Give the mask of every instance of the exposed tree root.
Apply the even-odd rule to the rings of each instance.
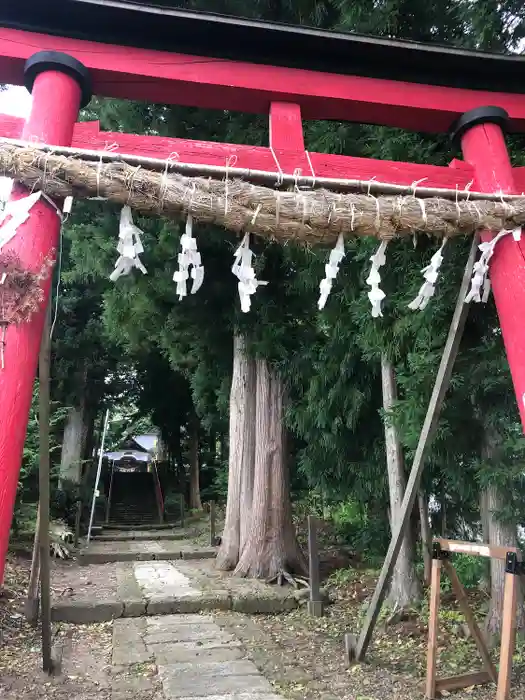
[[[285,585],[286,583],[292,586],[296,589],[303,587],[305,588],[309,588],[309,584],[306,578],[293,575],[286,570],[282,569],[275,575],[265,580],[267,584],[275,584],[281,586]]]

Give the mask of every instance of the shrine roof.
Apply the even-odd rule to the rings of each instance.
[[[348,33],[329,31],[170,8],[164,4],[152,5],[126,0],[18,0],[0,6],[0,26],[60,36],[148,49],[156,49],[200,56],[238,60],[262,64],[446,86],[525,94],[525,57],[469,51],[430,44],[390,40]]]

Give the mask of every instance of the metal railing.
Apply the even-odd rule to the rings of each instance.
[[[109,421],[109,416],[110,412],[108,408],[106,412],[102,436],[99,454],[99,457],[97,471],[94,487],[92,501],[87,537],[88,544],[90,540],[94,517],[96,500],[98,493],[98,488],[101,474],[104,451],[105,440]]]

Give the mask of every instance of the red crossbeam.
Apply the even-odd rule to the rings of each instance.
[[[104,150],[110,147],[113,152],[163,159],[175,156],[180,162],[205,165],[225,166],[227,162],[232,163],[231,156],[236,156],[235,167],[275,172],[277,181],[278,171],[276,159],[284,173],[291,174],[299,168],[304,176],[311,175],[310,167],[302,142],[302,130],[298,129],[295,136],[291,135],[290,122],[285,118],[285,114],[295,114],[297,127],[302,128],[294,105],[273,105],[271,115],[273,156],[271,148],[119,133],[99,131],[99,122],[76,123],[72,145],[76,149]],[[423,180],[422,185],[430,187],[455,188],[464,189],[473,179],[473,168],[460,161],[454,161],[453,168],[316,153],[310,153],[312,168],[317,177],[369,180],[373,178],[380,181],[409,186],[413,183]],[[0,137],[19,139],[25,120],[0,114]]]
[[[299,167],[303,176],[312,175],[304,147],[300,110],[293,104],[273,103],[270,112],[270,139],[275,159],[270,148],[144,135],[138,135],[100,131],[99,121],[76,123],[72,146],[77,149],[102,150],[109,148],[117,153],[164,159],[175,156],[180,162],[224,167],[235,156],[235,167],[273,172],[278,176],[276,159],[284,173],[291,174]],[[314,173],[318,177],[367,180],[374,178],[378,181],[409,186],[417,182],[426,187],[463,189],[473,182],[473,189],[477,188],[473,167],[455,158],[448,167],[361,158],[313,152],[309,154]],[[24,119],[0,114],[0,137],[19,139],[24,125]],[[525,192],[525,167],[518,167],[513,170],[517,192]]]
[[[25,60],[40,50],[62,51],[80,60],[91,71],[95,94],[112,97],[254,113],[268,113],[270,102],[290,102],[299,104],[304,119],[329,119],[386,125],[424,132],[447,132],[455,120],[465,112],[480,106],[497,105],[509,112],[512,129],[525,132],[525,97],[521,95],[429,85],[297,69],[111,45],[9,29],[0,28],[0,83],[23,84],[23,67]]]

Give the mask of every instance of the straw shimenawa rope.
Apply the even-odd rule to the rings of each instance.
[[[196,221],[217,224],[236,232],[246,231],[282,242],[291,240],[312,245],[334,245],[341,232],[346,236],[371,236],[384,240],[425,232],[439,237],[471,234],[481,228],[496,231],[515,228],[525,224],[525,198],[505,202],[481,200],[471,201],[456,201],[440,198],[423,199],[412,196],[375,196],[360,194],[339,194],[325,189],[281,191],[235,179],[219,180],[164,173],[131,166],[123,162],[103,163],[56,155],[38,149],[0,143],[0,174],[18,180],[34,190],[39,189],[52,196],[61,197],[72,195],[76,198],[101,197],[121,205],[128,204],[139,212],[177,216],[190,213]]]

